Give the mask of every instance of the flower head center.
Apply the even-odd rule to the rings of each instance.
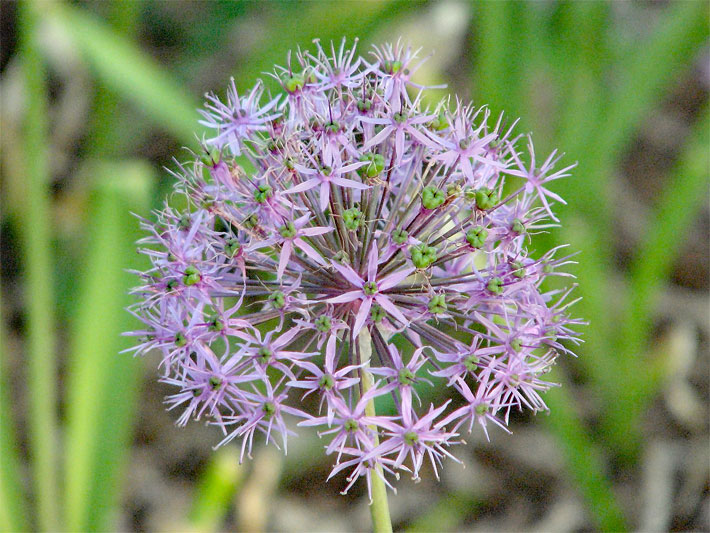
[[[405,367],[400,369],[398,375],[398,379],[400,384],[406,386],[412,385],[416,381],[416,377],[412,371],[409,368]]]
[[[334,387],[335,383],[334,377],[329,374],[325,374],[320,377],[318,384],[321,388],[326,390],[330,390]]]
[[[367,295],[371,296],[375,295],[378,291],[378,287],[376,282],[366,282],[363,287],[363,292]]]

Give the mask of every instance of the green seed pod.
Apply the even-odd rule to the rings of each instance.
[[[276,406],[271,402],[265,402],[262,406],[262,411],[264,412],[264,416],[265,418],[269,418],[275,414],[276,412]]]
[[[329,374],[323,374],[319,380],[319,386],[324,389],[329,390],[333,388],[335,384],[335,382],[333,376]]]
[[[221,159],[221,154],[219,150],[215,147],[208,148],[210,149],[205,148],[205,152],[201,155],[200,159],[202,163],[206,166],[210,167],[214,167]]]
[[[283,81],[283,85],[286,91],[290,93],[296,92],[300,90],[304,87],[305,83],[305,77],[301,74],[293,74],[292,76],[286,77]]]
[[[463,363],[465,367],[468,371],[472,373],[476,371],[478,367],[479,358],[472,354],[465,358]]]
[[[332,260],[342,264],[350,264],[350,260],[348,255],[345,251],[341,250],[340,250],[333,255]]]
[[[391,237],[392,241],[400,245],[404,244],[408,240],[409,234],[406,230],[400,229],[396,229],[391,233]]]
[[[504,290],[502,278],[496,277],[490,280],[487,285],[487,289],[491,292],[495,294],[501,294]]]
[[[268,347],[261,347],[258,352],[258,356],[259,360],[262,364],[267,364],[273,353]]]
[[[495,192],[485,186],[475,191],[475,199],[477,208],[481,210],[486,210],[490,209],[494,207],[499,203],[499,199]]]
[[[451,183],[447,185],[446,196],[449,197],[458,197],[463,193],[463,189],[462,188],[459,184],[455,183]]]
[[[409,369],[405,367],[400,370],[398,374],[398,379],[399,383],[406,386],[411,385],[416,381],[416,376]]]
[[[484,228],[480,226],[473,228],[466,233],[466,241],[474,248],[481,248],[485,243],[485,241],[488,235],[488,231]]]
[[[181,216],[178,222],[178,227],[183,230],[188,230],[191,226],[191,219],[190,215],[186,213]]]
[[[256,202],[261,203],[266,202],[269,198],[273,196],[273,191],[272,187],[267,184],[259,184],[256,191],[254,193],[254,198]]]
[[[522,279],[526,276],[526,272],[523,263],[519,261],[515,261],[511,263],[511,268],[513,269],[512,274],[517,277]]]
[[[280,227],[278,231],[282,237],[287,238],[292,238],[296,236],[297,230],[293,222],[289,221],[284,225]]]
[[[217,376],[213,376],[209,378],[209,383],[210,387],[214,390],[217,390],[222,384],[222,380]]]
[[[218,332],[224,330],[225,326],[224,322],[217,316],[214,316],[209,322],[209,328],[208,326],[209,331]]]
[[[244,220],[244,224],[245,228],[249,229],[253,229],[259,226],[258,218],[256,214],[252,214]]]
[[[188,286],[191,286],[201,281],[201,277],[200,273],[198,269],[192,265],[190,265],[185,268],[183,279],[183,283]]]
[[[371,296],[377,294],[378,290],[377,284],[374,282],[366,282],[363,287],[363,291],[366,295],[370,295]]]
[[[472,187],[468,186],[464,189],[464,198],[467,202],[471,203],[475,203],[476,197],[476,191],[477,190]]]
[[[436,249],[425,244],[421,244],[410,248],[411,255],[413,264],[419,269],[425,269],[437,260]]]
[[[362,177],[372,179],[381,174],[384,169],[385,163],[384,157],[380,154],[374,153],[366,153],[360,156],[360,161],[368,161],[369,163],[357,169],[358,174]]]
[[[520,352],[522,348],[522,343],[521,339],[517,338],[515,338],[510,341],[510,345],[512,349],[516,352]]]
[[[441,314],[446,312],[448,308],[444,294],[438,294],[431,297],[428,304],[428,310],[433,314]]]
[[[371,307],[370,314],[371,319],[374,323],[378,323],[382,321],[386,317],[386,313],[384,309],[380,306],[375,304]]]
[[[357,104],[358,110],[362,113],[364,113],[370,110],[372,106],[372,101],[370,100],[358,100]]]
[[[512,227],[512,231],[520,235],[525,233],[526,231],[525,225],[524,225],[523,221],[518,218],[516,218],[513,222]]]
[[[383,70],[389,74],[396,74],[402,67],[402,62],[398,60],[385,60],[383,64]]]
[[[408,445],[412,446],[416,444],[419,440],[419,437],[417,433],[412,431],[408,431],[410,432],[407,432],[403,435],[404,439]]]
[[[233,257],[235,255],[240,251],[241,247],[241,243],[236,239],[227,239],[224,250],[229,257]]]
[[[330,318],[326,315],[321,315],[315,319],[314,323],[317,330],[324,333],[331,331],[332,323]]]
[[[363,215],[361,211],[357,207],[353,207],[353,208],[345,210],[343,213],[343,220],[346,228],[351,231],[356,231],[363,222]]]
[[[283,292],[280,291],[276,291],[269,295],[268,301],[270,301],[274,308],[278,309],[282,309],[285,305],[285,296]]]
[[[174,338],[174,342],[175,346],[180,347],[184,347],[187,343],[187,339],[183,332],[177,332]]]
[[[435,209],[444,203],[446,199],[446,194],[434,186],[428,186],[423,189],[422,194],[422,204],[424,208],[431,210]]]
[[[444,130],[449,127],[449,123],[445,113],[443,110],[438,113],[437,117],[428,124],[429,128],[435,131],[440,131]]]

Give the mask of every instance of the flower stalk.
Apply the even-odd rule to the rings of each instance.
[[[392,533],[392,528],[386,486],[384,482],[384,473],[380,465],[375,465],[375,475],[371,476],[371,494],[370,509],[374,533]],[[372,340],[369,331],[365,328],[358,337],[358,345],[361,364],[360,374],[363,392],[366,393],[372,389],[374,385],[372,374],[368,370],[372,349]],[[375,401],[372,397],[365,407],[365,415],[374,419],[376,415]],[[379,439],[375,426],[370,426],[374,434],[373,438],[375,447],[379,446]]]

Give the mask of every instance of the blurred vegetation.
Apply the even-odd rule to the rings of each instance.
[[[134,326],[124,309],[133,280],[125,269],[140,267],[133,245],[138,235],[135,213],[147,216],[172,184],[160,165],[170,166],[169,156],[184,157],[181,144],[193,148],[202,132],[197,123],[201,92],[212,90],[222,94],[230,75],[242,90],[295,46],[308,47],[312,41],[360,37],[362,44],[397,38],[396,28],[433,7],[419,2],[70,2],[5,3],[3,16],[13,20],[3,40],[11,44],[3,57],[3,92],[11,93],[10,79],[21,81],[20,111],[14,123],[6,108],[3,115],[2,168],[3,262],[10,256],[21,271],[23,322],[21,385],[11,382],[18,359],[12,352],[6,315],[0,331],[2,405],[18,405],[0,412],[0,530],[107,530],[115,526],[142,374],[141,363],[116,354],[129,344],[118,335]],[[651,359],[656,307],[688,231],[708,196],[708,117],[706,97],[690,119],[694,124],[643,225],[643,233],[627,265],[619,265],[615,199],[620,162],[644,122],[694,66],[708,41],[708,2],[680,1],[654,7],[651,17],[642,6],[607,2],[473,2],[471,24],[445,44],[458,59],[453,70],[425,73],[438,81],[450,77],[455,88],[471,89],[474,102],[522,119],[518,131],[535,130],[534,141],[540,155],[558,148],[579,162],[572,178],[556,183],[556,189],[569,203],[558,211],[564,226],[544,237],[546,247],[568,242],[579,254],[577,315],[588,321],[578,359],[567,361],[554,377],[564,385],[546,395],[552,414],[544,420],[564,451],[568,474],[584,500],[596,528],[616,531],[638,526],[618,502],[610,465],[633,471],[645,446],[640,424],[663,384],[670,363],[662,353]],[[215,455],[183,520],[199,530],[218,530],[244,478],[240,468],[222,468],[235,458],[226,450]],[[81,143],[68,149],[74,159],[63,163],[54,159],[63,125],[56,111],[58,80],[68,72],[85,73],[85,97],[91,104],[79,123]],[[470,494],[451,494],[409,525],[414,530],[453,529],[477,504]],[[571,377],[591,389],[597,420],[582,418]],[[178,28],[169,15],[184,9],[191,23]],[[15,282],[11,266],[3,265],[3,281]],[[27,426],[15,427],[19,405]],[[2,310],[8,309],[7,296],[18,294],[5,287]],[[625,28],[625,16],[640,23]],[[18,390],[25,399],[13,403]]]

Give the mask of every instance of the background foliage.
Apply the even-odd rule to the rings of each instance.
[[[2,4],[2,203],[2,288],[0,450],[0,530],[192,529],[301,527],[298,518],[317,519],[316,528],[367,528],[363,513],[339,522],[336,509],[363,508],[362,494],[342,499],[336,485],[324,485],[315,442],[307,440],[284,460],[266,450],[249,465],[238,467],[232,448],[211,453],[214,436],[195,426],[183,432],[165,425],[152,365],[116,354],[130,343],[118,335],[134,325],[124,309],[133,280],[126,270],[140,266],[133,244],[139,234],[133,212],[146,216],[169,191],[171,159],[187,157],[181,146],[196,147],[198,108],[204,91],[223,93],[230,75],[243,90],[294,47],[359,36],[363,52],[370,43],[402,38],[436,52],[420,75],[423,82],[448,82],[450,91],[521,119],[519,131],[532,131],[539,152],[566,151],[565,162],[579,161],[573,176],[554,188],[570,203],[558,212],[565,226],[545,237],[547,247],[568,241],[579,252],[577,314],[589,321],[578,359],[565,361],[555,377],[564,386],[547,394],[551,415],[516,421],[515,436],[494,435],[490,444],[474,436],[465,456],[471,467],[433,488],[407,486],[391,501],[397,527],[419,531],[477,528],[707,529],[710,510],[708,471],[708,108],[708,2],[691,0],[659,3],[601,2],[243,2],[40,1]],[[154,480],[136,465],[171,467],[180,484]],[[555,501],[569,490],[570,510],[566,516]],[[280,522],[263,522],[276,506],[284,512]],[[330,515],[310,513],[330,502]],[[517,441],[525,450],[517,455],[509,449]],[[539,481],[521,480],[520,469]],[[165,440],[189,443],[164,448]]]

